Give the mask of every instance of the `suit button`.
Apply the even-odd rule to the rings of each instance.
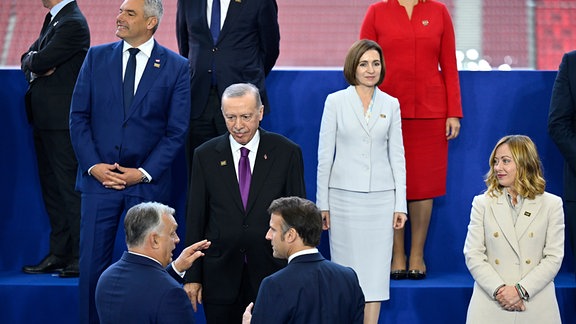
[[[529,259],[528,259],[524,262],[527,264],[531,264],[531,260]]]
[[[212,73],[213,72],[210,68],[208,71],[208,73]]]
[[[115,148],[117,150],[119,150],[119,146],[116,145]]]
[[[250,227],[246,224],[244,224],[243,227],[244,229],[248,229],[246,228]]]
[[[529,238],[533,238],[534,237],[534,233],[532,232],[530,232],[528,236]]]
[[[245,253],[246,251],[246,249],[242,248],[240,250],[241,253]]]
[[[497,238],[499,237],[499,233],[498,232],[494,232],[493,235],[496,239]]]
[[[499,259],[495,259],[494,262],[496,265],[499,265],[500,263]]]

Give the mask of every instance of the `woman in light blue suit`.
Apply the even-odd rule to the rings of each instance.
[[[318,155],[317,186],[317,204],[322,211],[325,229],[330,229],[330,248],[332,261],[352,268],[357,272],[366,302],[364,323],[377,323],[380,310],[380,302],[389,299],[389,275],[392,250],[393,229],[401,229],[406,221],[406,178],[399,101],[376,88],[383,80],[385,72],[382,50],[377,43],[369,40],[360,40],[353,44],[347,55],[344,67],[344,75],[350,86],[346,89],[330,94],[326,100],[320,130]]]

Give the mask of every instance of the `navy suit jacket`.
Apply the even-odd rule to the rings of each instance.
[[[88,25],[76,2],[73,1],[62,8],[49,24],[44,26],[40,36],[21,57],[21,68],[29,82],[31,78],[31,72],[38,74],[43,74],[54,68],[54,72],[49,76],[35,78],[30,84],[25,99],[28,121],[37,128],[48,130],[67,130],[69,126],[69,117],[71,97],[79,71],[90,45],[90,34]],[[29,54],[32,51],[36,53]]]
[[[191,303],[182,287],[158,262],[142,256],[124,252],[122,258],[104,271],[99,280],[96,289],[96,305],[101,324],[112,323],[194,323],[194,313]]]
[[[215,45],[210,32],[207,17],[207,0],[178,0],[176,30],[178,44],[180,54],[189,59],[191,71],[192,106],[192,118],[198,117],[206,107],[211,83],[213,66],[215,68],[216,78],[218,86],[219,98],[229,85],[242,82],[252,83],[259,88],[265,110],[268,111],[269,105],[265,84],[265,76],[270,72],[278,57],[280,37],[277,15],[277,5],[275,0],[247,0],[237,1],[231,0],[223,26]]]
[[[125,167],[137,168],[141,167],[151,175],[153,182],[127,187],[122,193],[156,201],[165,201],[170,191],[170,169],[173,161],[184,142],[189,122],[190,101],[189,72],[187,61],[179,55],[155,43],[129,110],[125,117],[123,105],[122,78],[122,51],[123,41],[92,47],[87,55],[79,75],[72,99],[70,118],[70,128],[72,141],[79,163],[79,169],[76,188],[83,193],[107,193],[115,190],[105,188],[94,178],[87,173],[88,169],[98,163],[118,163]]]
[[[270,323],[292,323],[341,324],[363,323],[365,300],[355,272],[351,269],[326,260],[320,253],[302,255],[296,257],[283,269],[264,279],[261,285],[255,304],[251,323],[255,324]]]
[[[563,199],[570,201],[576,201],[576,51],[572,51],[564,55],[555,82],[550,107],[548,128],[550,135],[560,150],[565,159],[564,178],[564,192]]]
[[[233,303],[239,295],[248,293],[240,290],[243,269],[248,261],[250,281],[253,285],[250,295],[255,296],[262,279],[286,265],[284,261],[273,257],[270,242],[264,238],[269,227],[270,216],[267,211],[270,204],[276,198],[288,196],[306,197],[302,155],[300,147],[283,136],[260,129],[260,140],[252,176],[246,212],[243,206],[229,140],[229,133],[216,137],[197,148],[194,154],[188,204],[186,228],[186,245],[205,239],[211,240],[210,249],[206,249],[204,257],[195,261],[191,268],[186,273],[186,282],[203,283],[203,300],[208,303]]]

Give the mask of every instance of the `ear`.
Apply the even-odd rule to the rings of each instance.
[[[295,241],[299,238],[299,236],[297,232],[294,228],[290,228],[286,233],[285,236],[285,240],[290,243],[292,243]]]
[[[158,18],[154,16],[148,18],[147,27],[147,29],[152,30],[158,23]]]
[[[149,245],[152,249],[157,249],[159,245],[159,235],[155,232],[153,232],[149,234],[147,238]]]

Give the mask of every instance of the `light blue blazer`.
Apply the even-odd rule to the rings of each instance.
[[[328,188],[334,188],[359,192],[367,192],[391,190],[396,190],[394,211],[406,213],[406,176],[405,161],[401,125],[400,109],[398,100],[376,88],[371,117],[367,123],[364,117],[363,106],[354,86],[328,95],[326,100],[320,129],[318,155],[317,184],[317,205],[322,210],[329,210]]]

